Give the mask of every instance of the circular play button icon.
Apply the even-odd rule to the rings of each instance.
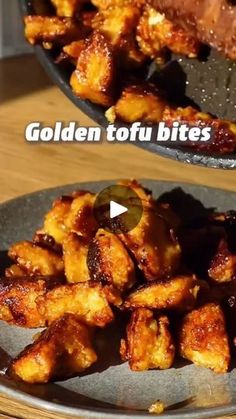
[[[123,234],[127,233],[136,227],[142,216],[143,211],[142,202],[138,195],[131,187],[120,185],[114,185],[108,187],[98,194],[94,206],[94,215],[99,226],[104,229],[115,234]]]

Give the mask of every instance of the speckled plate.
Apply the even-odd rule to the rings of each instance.
[[[187,59],[183,57],[173,55],[171,61],[169,61],[162,72],[158,77],[161,84],[170,93],[173,100],[183,105],[192,104],[196,105],[204,111],[214,114],[221,118],[225,119],[236,120],[236,63],[226,59],[215,51],[212,50],[209,55],[205,53],[205,57],[200,61],[196,59]],[[86,100],[82,100],[74,95],[71,89],[69,82],[71,71],[62,66],[55,64],[55,53],[45,50],[40,46],[36,46],[35,51],[38,58],[49,75],[71,101],[87,115],[103,127],[107,127],[107,121],[104,115],[104,108],[96,105]],[[232,169],[236,168],[236,154],[227,156],[208,155],[187,150],[180,147],[172,147],[151,143],[137,143],[136,145],[155,153],[172,159],[188,163],[201,165],[209,167]],[[24,14],[46,14],[50,12],[48,0],[21,0],[22,9]],[[147,70],[148,75],[151,72]]]
[[[27,404],[50,411],[68,415],[93,418],[141,418],[148,417],[147,409],[156,399],[161,399],[168,408],[162,417],[166,419],[173,417],[180,419],[207,418],[236,413],[236,370],[232,369],[228,374],[218,375],[209,370],[185,363],[176,362],[174,368],[164,371],[152,371],[135,373],[130,371],[126,363],[121,363],[118,352],[119,333],[113,333],[116,328],[113,324],[104,332],[106,336],[106,343],[96,366],[79,377],[58,383],[46,385],[30,385],[12,381],[4,375],[4,369],[9,361],[30,342],[35,330],[27,330],[9,326],[0,321],[0,392]],[[18,198],[0,205],[0,266],[3,272],[7,262],[6,251],[10,244],[16,241],[31,238],[34,231],[42,225],[43,216],[50,206],[53,199],[62,194],[78,189],[87,189],[98,192],[115,182],[99,182],[93,183],[71,185],[42,191]],[[198,212],[205,207],[216,208],[220,210],[228,210],[236,207],[236,194],[216,189],[191,185],[147,180],[142,183],[153,191],[155,196],[159,197],[166,192],[175,191],[181,198],[181,207],[189,207],[190,194],[195,198],[194,202]]]

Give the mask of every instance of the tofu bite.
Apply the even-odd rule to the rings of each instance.
[[[12,363],[9,370],[10,374],[19,379],[32,384],[41,383],[47,383],[53,379],[65,379],[82,372],[91,366],[97,360],[97,356],[92,346],[91,339],[91,333],[87,326],[80,322],[76,316],[68,314],[51,324],[51,326],[40,334],[38,338],[21,353]]]
[[[49,235],[53,237],[57,243],[62,244],[66,235],[68,231],[65,221],[68,214],[69,214],[73,199],[71,196],[62,196],[62,197],[54,201],[52,208],[50,210],[46,215],[44,220],[44,224],[41,232]]]
[[[63,257],[65,268],[65,274],[68,282],[70,283],[85,282],[90,280],[90,275],[87,262],[89,246],[89,243],[87,239],[74,233],[69,233],[63,243]]]
[[[120,7],[120,8],[124,7],[128,5],[132,5],[140,8],[145,4],[146,0],[92,0],[91,3],[99,9],[103,10],[112,7]]]
[[[76,70],[72,74],[70,82],[73,92],[82,99],[87,99],[94,103],[107,107],[112,105],[114,101],[114,94],[116,81],[115,70],[115,57],[112,46],[104,36],[100,33],[95,31],[86,41],[84,46],[78,58]]]
[[[222,240],[219,245],[216,253],[211,262],[210,267],[208,271],[209,277],[213,280],[220,283],[229,282],[235,279],[236,275],[236,255],[232,254],[230,251],[226,240]]]
[[[89,239],[93,237],[98,229],[98,226],[93,213],[93,208],[96,197],[96,195],[88,192],[84,194],[76,197],[73,201],[71,205],[70,210],[65,220],[65,225],[68,231],[72,231],[85,238]]]
[[[148,281],[152,281],[167,277],[171,275],[178,269],[181,256],[181,250],[176,236],[173,230],[168,224],[167,220],[159,214],[157,204],[150,193],[143,188],[136,182],[124,181],[119,184],[132,188],[134,190],[141,200],[142,206],[142,216],[137,226],[127,233],[121,234],[119,236],[126,246],[133,254],[141,271],[143,272],[144,276]]]
[[[141,13],[140,9],[134,5],[128,4],[121,7],[114,6],[99,10],[92,23],[94,29],[97,30],[103,34],[113,46],[118,56],[119,67],[129,67],[141,65],[145,62],[146,58],[138,48],[135,38],[136,29]]]
[[[68,43],[81,38],[84,34],[81,30],[79,26],[71,18],[67,17],[59,17],[53,16],[51,17],[35,15],[29,16],[24,17],[25,27],[25,36],[29,43],[33,45],[38,44],[45,43],[47,46],[47,48],[52,48],[53,44],[64,45]]]
[[[26,273],[30,275],[41,276],[59,276],[63,274],[64,270],[64,264],[61,256],[51,250],[37,246],[37,245],[29,241],[24,241],[15,244],[10,247],[8,253],[9,257],[21,267]]]
[[[194,37],[179,26],[166,19],[164,14],[162,14],[153,8],[147,5],[144,10],[137,28],[137,41],[142,52],[153,59],[159,60],[160,58],[165,57],[166,48],[167,49],[176,54],[182,54],[190,58],[196,58],[199,52],[200,46],[200,42]]]
[[[124,303],[124,307],[128,309],[133,309],[142,307],[146,308],[162,310],[164,309],[169,310],[189,311],[195,306],[198,292],[200,288],[199,282],[194,275],[192,276],[178,276],[170,279],[157,282],[142,286],[128,296]]]
[[[88,260],[88,265],[91,278],[96,281],[99,281],[105,284],[110,284],[122,292],[132,287],[135,282],[135,274],[134,265],[132,260],[123,244],[117,236],[102,229],[99,229],[95,237],[92,241],[89,247]]]
[[[107,324],[113,321],[114,317],[113,313],[109,304],[108,299],[113,303],[112,298],[116,299],[116,295],[113,295],[111,289],[109,294],[99,283],[91,282],[62,285],[55,288],[42,297],[37,299],[37,305],[43,319],[45,319],[45,324],[50,324],[62,316],[66,313],[75,314],[83,322],[89,325],[103,327]]]
[[[230,360],[230,352],[223,311],[219,305],[214,303],[210,303],[195,310],[185,316],[179,334],[179,343],[180,355],[197,365],[211,369],[217,373],[225,373],[228,371]]]
[[[162,120],[162,116],[166,106],[166,101],[162,94],[154,85],[150,84],[146,84],[140,85],[131,85],[124,88],[120,97],[114,106],[105,113],[107,117],[109,122],[114,123],[117,119],[129,123],[133,123],[137,121],[141,122],[154,123],[160,122]]]
[[[52,3],[56,10],[56,12],[57,16],[66,17],[72,17],[76,15],[76,14],[80,9],[86,1],[87,0],[51,0]]]
[[[48,278],[44,277],[40,278],[25,277],[16,277],[0,278],[0,320],[22,327],[33,328],[42,327],[45,325],[45,321],[38,309],[37,302],[37,297],[44,297],[48,290],[50,290],[61,282],[57,279]]]
[[[19,277],[23,277],[27,275],[27,272],[20,267],[20,266],[16,264],[14,264],[9,267],[10,268],[6,268],[5,272],[5,276],[6,278]]]
[[[136,371],[142,371],[156,368],[163,369],[167,369],[171,367],[174,361],[175,353],[175,348],[173,340],[169,330],[169,319],[165,316],[155,316],[151,310],[140,308],[132,312],[131,320],[127,327],[127,337],[121,341],[121,346],[120,351],[123,361],[128,360],[131,370]]]

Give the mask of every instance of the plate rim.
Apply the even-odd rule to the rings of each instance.
[[[11,388],[7,383],[2,383],[0,378],[0,392],[13,399],[29,406],[43,410],[47,410],[53,413],[64,414],[71,416],[85,415],[89,418],[96,418],[101,417],[118,419],[123,418],[123,419],[138,418],[136,419],[150,418],[150,414],[145,411],[130,411],[128,413],[118,409],[116,411],[112,410],[93,407],[75,407],[60,403],[56,403],[52,401],[48,401],[36,396],[31,395],[19,389]],[[160,416],[164,419],[194,419],[215,417],[217,416],[236,413],[236,403],[229,406],[220,406],[200,408],[193,408],[185,412],[178,413],[178,410],[168,411]],[[109,180],[79,182],[63,185],[59,185],[54,187],[46,188],[16,197],[0,203],[0,210],[4,210],[4,208],[19,200],[26,200],[29,198],[33,198],[43,193],[50,194],[55,192],[59,189],[66,188],[70,189],[77,188],[82,188],[86,185],[87,188],[89,184],[94,187],[104,186],[108,184],[116,183],[120,179],[107,179]],[[236,195],[235,191],[228,190],[187,182],[177,182],[159,179],[153,179],[145,178],[143,179],[138,179],[139,182],[144,183],[150,183],[164,184],[168,185],[168,188],[175,187],[179,184],[180,187],[193,187],[197,189],[204,189]],[[3,376],[6,380],[8,378]]]

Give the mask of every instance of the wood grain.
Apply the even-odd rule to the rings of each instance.
[[[52,126],[58,120],[67,122],[76,120],[83,126],[93,126],[93,122],[79,111],[49,80],[33,56],[26,56],[20,58],[8,59],[0,62],[0,202],[13,198],[20,195],[48,187],[77,182],[131,177],[161,179],[207,185],[236,191],[235,172],[196,167],[162,158],[131,145],[95,144],[33,145],[27,144],[24,138],[25,126],[32,121],[39,121]],[[30,408],[0,395],[0,418],[22,418],[26,419],[60,418],[60,416]]]

